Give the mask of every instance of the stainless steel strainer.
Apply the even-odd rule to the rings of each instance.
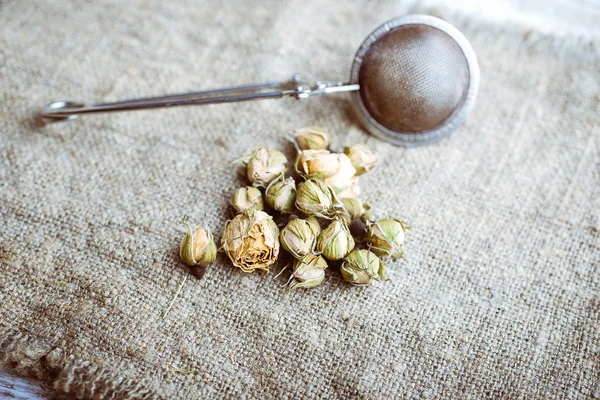
[[[369,132],[394,144],[407,146],[418,145],[438,140],[449,134],[463,123],[474,104],[479,86],[479,69],[474,51],[464,36],[450,24],[435,17],[423,15],[409,15],[393,19],[383,24],[367,37],[355,55],[349,82],[306,84],[296,76],[288,82],[256,85],[100,104],[86,106],[80,102],[62,101],[51,103],[41,115],[48,120],[69,120],[84,114],[244,101],[258,99],[269,99],[289,96],[301,99],[316,95],[341,92],[352,92],[353,104],[362,123]]]

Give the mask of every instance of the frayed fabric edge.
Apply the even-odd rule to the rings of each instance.
[[[42,342],[28,333],[24,333],[10,328],[0,327],[0,365],[13,371],[17,374],[26,377],[34,377],[48,383],[57,391],[73,395],[80,399],[100,399],[104,400],[117,399],[156,399],[163,398],[150,387],[147,382],[139,381],[129,378],[127,373],[119,373],[64,354],[62,349]]]

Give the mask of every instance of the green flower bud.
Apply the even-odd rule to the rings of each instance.
[[[341,201],[343,207],[341,213],[347,223],[355,219],[362,217],[365,211],[362,201],[356,198],[342,198]]]
[[[263,198],[260,190],[256,188],[251,186],[246,186],[248,187],[239,188],[235,190],[231,197],[230,202],[232,206],[236,213],[238,213],[250,210],[264,210]]]
[[[293,255],[297,259],[302,259],[307,256],[314,253],[316,239],[320,231],[320,227],[316,221],[316,220],[312,221],[301,219],[296,219],[289,222],[280,232],[280,242],[283,248]],[[317,226],[313,225],[316,222]]]
[[[276,150],[270,150],[262,148],[259,148],[250,155],[241,159],[242,163],[247,169],[247,177],[254,186],[265,187],[270,183],[277,178],[287,170],[287,159],[284,154]]]
[[[369,204],[365,203],[363,203],[364,212],[361,218],[365,223],[373,220],[372,213],[372,208]]]
[[[367,240],[373,252],[382,257],[390,257],[398,258],[403,256],[404,232],[408,229],[406,224],[402,221],[393,219],[385,219],[369,224],[367,232]]]
[[[387,280],[385,273],[386,268],[382,261],[371,251],[362,249],[363,250],[354,250],[345,259],[341,267],[341,272],[344,279],[349,282],[356,285],[371,285],[373,280]]]
[[[346,224],[338,220],[333,220],[330,225],[323,230],[317,239],[317,249],[325,257],[330,260],[339,260],[345,257],[354,248],[355,244],[354,240]]]
[[[312,227],[313,231],[315,234],[315,236],[318,236],[321,232],[322,231],[321,227],[317,218],[313,216],[312,216],[305,219],[310,225]]]
[[[200,265],[201,266],[207,266],[216,260],[217,248],[211,233],[206,231],[201,227],[197,227],[193,230],[187,221],[182,222],[187,226],[187,232],[180,245],[180,257],[184,263],[190,266]]]
[[[289,178],[272,182],[266,190],[265,197],[266,203],[272,208],[277,211],[291,211],[294,207],[296,196],[296,184],[293,178],[289,177]]]
[[[298,146],[302,150],[307,150],[311,149],[316,150],[323,150],[328,148],[331,142],[331,136],[329,132],[323,128],[317,127],[307,127],[301,129],[296,132],[294,138]]]
[[[334,205],[334,200],[331,189],[322,181],[314,179],[309,179],[298,186],[296,197],[296,207],[302,212],[308,215],[330,219],[334,217],[336,213]]]
[[[297,288],[310,288],[315,287],[321,284],[325,277],[324,271],[328,266],[328,265],[324,258],[318,255],[310,255],[302,260],[294,260],[294,271],[291,278],[293,281],[290,286],[290,290]]]
[[[358,144],[350,147],[345,147],[344,152],[348,157],[351,161],[352,165],[355,167],[357,175],[360,175],[368,171],[374,167],[378,160],[374,153],[370,150],[369,150],[367,146],[362,144]]]

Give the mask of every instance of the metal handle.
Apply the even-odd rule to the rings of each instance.
[[[325,83],[319,82],[312,84],[302,84],[297,75],[289,81],[280,83],[270,83],[181,94],[128,100],[117,102],[96,104],[87,106],[80,102],[66,101],[51,102],[42,113],[42,117],[48,120],[57,121],[74,119],[83,114],[126,111],[196,105],[225,103],[247,101],[251,100],[280,98],[287,96],[303,99],[315,95],[359,90],[359,85],[350,83]]]

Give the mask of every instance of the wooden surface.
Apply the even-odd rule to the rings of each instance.
[[[55,400],[67,398],[63,396],[57,395],[52,388],[41,382],[31,379],[27,379],[16,376],[0,368],[0,399],[16,399],[39,400],[46,400],[50,399]]]

